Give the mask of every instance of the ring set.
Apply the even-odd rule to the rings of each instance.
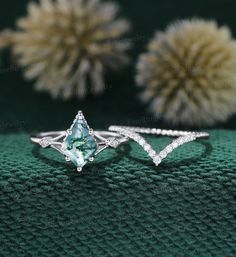
[[[82,169],[88,162],[92,162],[98,154],[108,148],[118,148],[119,146],[132,140],[139,144],[152,160],[156,166],[157,166],[175,149],[184,144],[195,140],[199,138],[205,138],[209,137],[209,134],[204,132],[194,132],[170,130],[165,130],[153,128],[132,127],[124,126],[110,126],[107,131],[97,131],[90,128],[81,110],[79,111],[73,123],[69,129],[65,131],[59,131],[40,133],[31,137],[31,142],[38,144],[43,148],[51,147],[64,155],[66,161],[71,162],[76,166],[78,171],[82,171]],[[164,136],[177,137],[159,153],[155,151],[151,145],[146,141],[143,135]]]

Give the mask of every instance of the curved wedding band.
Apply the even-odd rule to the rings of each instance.
[[[71,127],[66,131],[60,131],[40,133],[31,137],[31,141],[38,144],[44,148],[50,147],[55,149],[65,156],[66,161],[71,161],[77,166],[77,170],[80,171],[88,162],[92,162],[98,154],[109,147],[116,148],[130,140],[137,142],[151,158],[155,164],[157,166],[176,148],[184,144],[195,140],[199,138],[207,138],[210,134],[203,132],[193,132],[169,130],[164,130],[153,128],[130,127],[124,126],[110,126],[108,131],[93,131],[88,125],[81,110],[79,111]],[[141,134],[161,136],[159,135],[165,136],[178,137],[175,139],[158,154],[149,143],[145,140]]]

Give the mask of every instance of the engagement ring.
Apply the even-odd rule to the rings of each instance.
[[[44,148],[51,147],[63,154],[66,161],[71,162],[76,166],[78,171],[81,171],[84,166],[89,162],[92,162],[96,156],[104,150],[110,147],[113,148],[117,148],[122,144],[126,143],[130,140],[137,142],[150,157],[156,166],[157,166],[175,149],[184,144],[195,140],[199,138],[207,138],[210,134],[203,132],[194,132],[170,130],[165,130],[153,128],[130,127],[124,126],[110,126],[108,131],[95,131],[90,128],[81,110],[79,111],[73,123],[69,129],[65,131],[44,132],[31,137],[31,141],[38,144]],[[158,153],[153,148],[144,138],[141,134],[151,135],[177,137],[171,143]]]

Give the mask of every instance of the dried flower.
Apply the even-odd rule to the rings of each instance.
[[[90,84],[92,94],[97,94],[102,92],[105,88],[104,81],[104,73],[107,68],[117,68],[128,61],[125,51],[129,48],[129,42],[121,37],[129,30],[129,25],[126,20],[118,18],[118,7],[115,3],[105,2],[98,0],[40,0],[40,3],[30,3],[28,6],[28,16],[17,21],[17,30],[3,32],[0,36],[0,47],[11,46],[16,58],[18,64],[25,68],[25,77],[28,79],[36,79],[36,89],[50,92],[53,97],[61,96],[66,99],[74,95],[82,99],[87,93]]]
[[[150,110],[157,116],[172,124],[177,125],[199,126],[204,125],[212,125],[220,121],[224,121],[231,115],[236,112],[236,41],[232,39],[231,33],[227,27],[218,27],[214,21],[206,21],[198,19],[194,19],[175,22],[169,26],[164,33],[158,32],[156,36],[149,46],[148,51],[140,57],[137,67],[137,84],[141,86],[145,87],[142,97],[143,101],[149,103]]]

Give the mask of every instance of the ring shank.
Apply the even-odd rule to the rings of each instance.
[[[195,132],[187,131],[169,130],[163,129],[149,128],[135,127],[123,126],[119,126],[113,125],[109,127],[110,132],[111,131],[113,131],[117,132],[121,130],[126,130],[141,134],[153,135],[160,136],[160,135],[163,136],[178,137],[182,136],[195,135],[196,138],[208,138],[209,136],[209,134],[205,132]]]
[[[67,133],[66,131],[52,131],[48,132],[45,132],[39,133],[35,135],[31,136],[31,138],[30,138],[32,142],[37,144],[41,144],[42,140],[46,139],[47,140],[51,141],[51,144],[49,145],[53,145],[56,144],[57,145],[62,143],[64,138],[66,137]],[[108,131],[94,131],[93,134],[96,139],[99,139],[101,145],[102,144],[106,144],[108,139],[117,139],[120,144],[123,143],[127,142],[129,139],[116,132]]]

